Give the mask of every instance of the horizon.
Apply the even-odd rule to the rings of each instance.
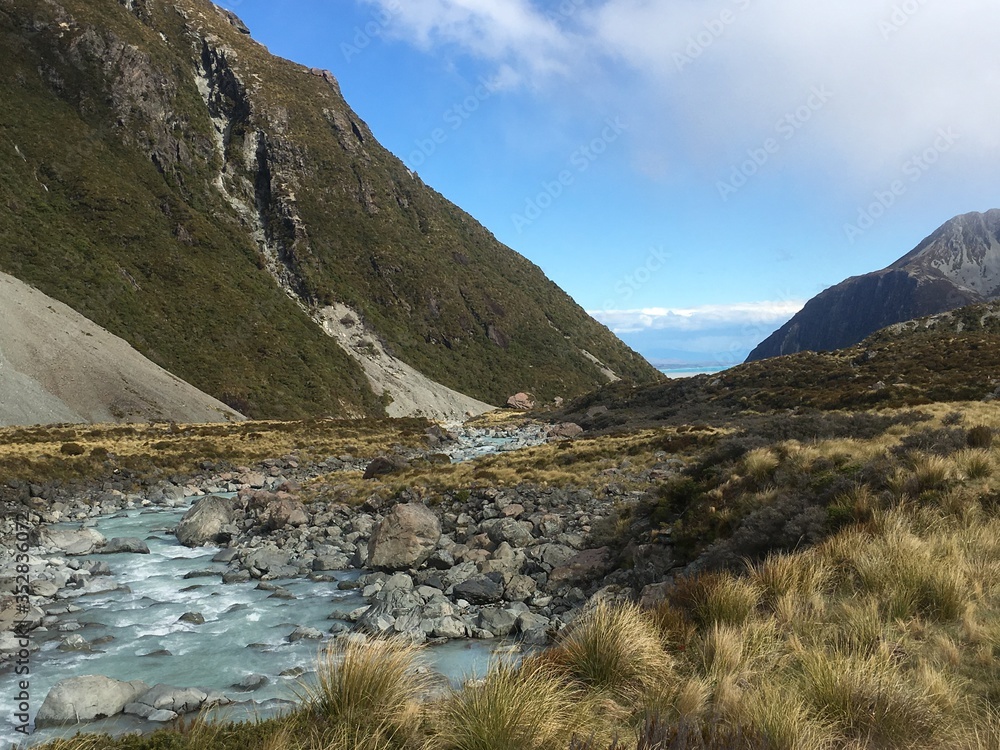
[[[501,6],[458,0],[353,0],[340,4],[231,0],[220,4],[241,16],[256,39],[277,55],[334,72],[351,107],[367,122],[380,142],[428,184],[467,211],[506,244],[538,265],[583,307],[649,360],[735,364],[817,293],[847,278],[883,268],[903,256],[952,216],[998,206],[991,183],[1000,141],[992,126],[997,105],[979,94],[998,73],[988,31],[1000,8],[977,0],[961,7],[853,0],[817,11],[783,0],[764,6],[750,0],[725,0],[708,6],[679,2],[509,0]]]

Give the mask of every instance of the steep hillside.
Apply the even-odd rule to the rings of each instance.
[[[431,189],[383,148],[342,98],[334,75],[275,58],[251,38],[238,18],[202,0],[0,0],[0,213],[0,269],[60,300],[124,339],[158,364],[252,417],[382,414],[395,392],[368,381],[361,363],[367,351],[345,350],[321,326],[335,304],[346,309],[389,355],[449,388],[495,405],[515,391],[528,390],[543,399],[577,394],[607,381],[588,353],[623,378],[655,380],[655,371],[582,310],[531,263],[496,241],[481,225]]]
[[[595,431],[660,424],[724,424],[738,416],[752,419],[765,412],[782,412],[808,415],[817,411],[915,406],[935,402],[979,401],[1000,399],[1000,302],[991,302],[894,325],[872,335],[858,345],[831,352],[805,352],[748,363],[716,375],[706,375],[638,388],[609,385],[568,405],[559,416]]]
[[[53,299],[0,272],[0,401],[0,426],[63,423],[166,420],[178,422],[197,423],[242,420],[243,416],[148,361],[124,342]]]
[[[759,345],[749,356],[750,361],[808,350],[818,351],[839,349],[857,343],[870,334],[892,324],[1000,297],[1000,209],[983,213],[970,213],[950,220],[909,253],[885,269],[849,279],[819,294],[788,322]]]

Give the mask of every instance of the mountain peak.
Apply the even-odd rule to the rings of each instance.
[[[983,213],[971,212],[950,219],[904,256],[884,269],[848,279],[816,296],[793,318],[759,345],[748,357],[750,361],[808,350],[818,351],[839,349],[856,344],[872,333],[889,325],[958,308],[970,304],[1000,299],[1000,208]]]

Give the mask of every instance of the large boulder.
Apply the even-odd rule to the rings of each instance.
[[[393,571],[417,567],[427,560],[434,551],[441,536],[441,526],[437,516],[424,505],[416,503],[395,505],[376,527],[369,541],[368,552],[368,565],[376,569]]]
[[[77,530],[54,529],[47,527],[40,532],[40,545],[47,547],[56,548],[68,556],[80,556],[92,554],[106,544],[106,538],[93,528],[84,528]]]
[[[269,503],[261,514],[262,525],[265,530],[269,531],[280,530],[287,526],[294,527],[300,527],[309,524],[309,515],[303,503],[293,498],[284,497]]]
[[[137,680],[125,682],[103,676],[85,675],[61,680],[50,690],[36,716],[35,723],[38,728],[66,724],[73,724],[111,717],[122,712],[126,704],[131,703],[150,689],[147,684]]]
[[[527,393],[520,392],[509,397],[506,403],[511,408],[521,410],[529,410],[535,408],[535,401],[533,396]]]
[[[132,537],[113,537],[101,551],[104,554],[129,553],[138,554],[149,554],[150,552],[148,545],[140,539]]]
[[[196,547],[211,543],[220,543],[228,541],[234,530],[232,526],[236,516],[232,501],[228,499],[215,496],[208,496],[199,500],[184,516],[178,525],[175,533],[179,541],[186,546]]]

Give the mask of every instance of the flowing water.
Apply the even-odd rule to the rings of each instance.
[[[347,613],[366,603],[356,591],[340,591],[337,582],[359,576],[358,570],[337,573],[335,582],[318,582],[303,578],[272,581],[295,596],[291,599],[275,597],[271,591],[257,590],[257,583],[221,584],[224,563],[211,562],[219,548],[187,548],[179,544],[171,531],[188,509],[131,510],[96,520],[96,527],[106,538],[135,537],[146,541],[151,554],[116,554],[87,557],[109,563],[113,576],[103,579],[111,590],[64,600],[80,609],[63,615],[46,630],[32,631],[30,640],[41,648],[31,656],[30,690],[32,719],[52,686],[64,678],[89,674],[175,686],[222,691],[237,703],[221,710],[225,718],[267,716],[288,707],[313,669],[322,643],[316,640],[287,641],[287,637],[296,627],[305,626],[328,632],[332,613]],[[486,642],[457,641],[425,648],[422,658],[456,685],[486,672],[494,644]],[[40,730],[30,737],[30,743],[75,733],[78,729],[114,733],[133,730],[148,731],[155,727],[134,717],[122,716],[73,728]],[[25,739],[14,731],[13,705],[19,679],[9,667],[0,674],[0,704],[6,709],[0,725],[0,747]],[[462,444],[453,457],[459,460],[506,450],[510,439],[478,436]],[[71,631],[93,644],[92,651],[64,652],[57,647]],[[240,692],[235,686],[250,675],[265,675],[269,682],[253,692]],[[206,621],[198,626],[180,620],[182,614],[199,612]],[[79,528],[79,524],[59,524],[65,528]]]

